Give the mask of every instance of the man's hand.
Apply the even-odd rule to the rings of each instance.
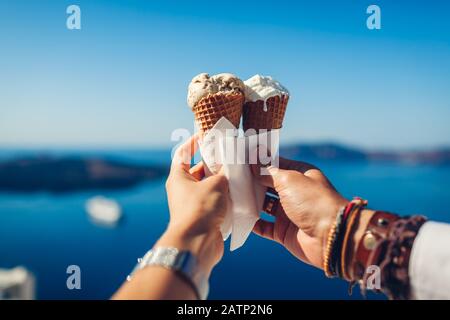
[[[252,165],[252,171],[258,182],[276,191],[280,199],[275,211],[270,213],[275,216],[275,223],[262,220],[257,221],[253,231],[259,235],[278,242],[283,245],[295,256],[305,262],[320,268],[323,264],[323,254],[328,233],[340,208],[348,203],[335,189],[324,175],[316,168],[309,164],[280,158],[280,168],[272,167],[267,168],[269,175],[261,175],[261,167],[257,165]]]

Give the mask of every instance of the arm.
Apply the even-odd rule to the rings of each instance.
[[[202,162],[190,169],[190,161],[197,148],[197,136],[194,136],[177,150],[173,159],[170,173],[166,185],[170,214],[170,222],[166,231],[157,242],[153,248],[164,247],[173,247],[184,251],[188,251],[196,257],[199,267],[204,275],[209,276],[212,270],[222,257],[224,251],[222,238],[220,232],[220,225],[224,218],[228,201],[228,186],[226,178],[220,174],[204,179],[204,168]],[[197,294],[192,284],[177,273],[159,266],[148,266],[135,273],[129,282],[125,282],[115,294],[112,299],[197,299]]]
[[[404,218],[392,214],[376,212],[365,208],[360,202],[350,202],[342,197],[323,174],[312,165],[280,158],[280,168],[268,167],[269,175],[261,175],[259,165],[254,165],[252,169],[257,181],[277,194],[277,200],[267,201],[266,213],[275,216],[275,223],[261,220],[255,225],[254,232],[261,236],[282,244],[297,258],[318,268],[325,269],[328,276],[338,276],[353,282],[362,280],[363,288],[367,286],[370,267],[379,267],[382,291],[392,298],[409,298],[417,286],[414,279],[415,275],[413,266],[416,260],[430,259],[433,251],[444,259],[450,254],[444,254],[444,250],[432,250],[412,248],[414,240],[425,218],[419,216]],[[425,227],[423,234],[418,237],[414,247],[420,248],[419,244],[429,238],[429,243],[433,242],[425,232]],[[439,276],[436,270],[428,269],[427,273],[437,281]],[[410,265],[412,291],[409,286],[408,267],[411,252],[411,262]],[[417,269],[422,275],[425,271]],[[344,215],[344,209],[349,211]]]
[[[196,293],[191,284],[176,273],[172,271],[159,266],[149,266],[136,273],[130,281],[125,283],[113,297],[113,299],[134,299],[138,300],[143,299],[151,300],[172,299],[182,299],[190,300],[197,299]],[[177,230],[167,230],[161,237],[153,248],[160,247],[175,247],[179,249],[187,250],[194,254],[201,262],[209,259],[203,255],[208,254],[203,248],[205,241],[202,239],[194,239],[187,235],[184,235]],[[205,265],[205,272],[209,275],[212,269],[212,265]]]

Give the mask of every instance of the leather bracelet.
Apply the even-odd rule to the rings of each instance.
[[[377,261],[383,248],[380,243],[389,237],[389,232],[393,223],[399,219],[399,216],[391,213],[380,211],[376,211],[370,220],[366,230],[357,245],[357,249],[350,269],[350,277],[354,280],[362,280],[366,272],[367,268],[373,261]]]
[[[415,215],[417,216],[407,217],[395,221],[390,232],[389,237],[385,242],[387,243],[384,255],[379,263],[380,268],[382,292],[387,295],[389,299],[411,299],[411,294],[409,276],[409,261],[413,243],[421,227],[426,221],[425,216]]]
[[[351,240],[350,240],[354,233],[354,229],[356,224],[357,218],[360,214],[367,204],[367,201],[360,199],[354,199],[354,205],[348,216],[348,221],[346,231],[343,240],[340,263],[341,261],[341,268],[340,266],[342,277],[346,280],[351,281],[353,280],[348,269],[348,263],[349,249],[348,247]]]

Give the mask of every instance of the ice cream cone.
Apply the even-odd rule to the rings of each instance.
[[[251,101],[245,102],[243,110],[243,125],[244,131],[251,129],[255,129],[257,132],[262,129],[272,130],[273,129],[281,129],[283,121],[289,98],[289,95],[278,95],[268,98],[265,103],[263,100]]]
[[[237,128],[239,127],[245,96],[240,92],[230,92],[226,93],[222,92],[217,92],[219,93],[209,94],[202,98],[196,103],[192,109],[194,113],[196,122],[201,132],[205,133],[213,127],[221,117],[225,117]]]

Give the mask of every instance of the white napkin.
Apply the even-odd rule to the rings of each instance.
[[[271,155],[270,160],[272,164],[278,159],[277,152],[272,153],[273,149],[278,151],[278,129],[257,135],[245,136],[238,136],[238,130],[223,116],[209,132],[205,135],[200,143],[200,150],[206,169],[206,176],[219,172],[223,165],[224,173],[228,180],[231,203],[229,203],[227,212],[220,230],[225,241],[231,234],[230,251],[235,250],[243,245],[251,232],[262,211],[266,188],[255,182],[248,162],[255,163],[257,146],[260,145],[260,154],[265,150],[261,146],[265,146]]]

